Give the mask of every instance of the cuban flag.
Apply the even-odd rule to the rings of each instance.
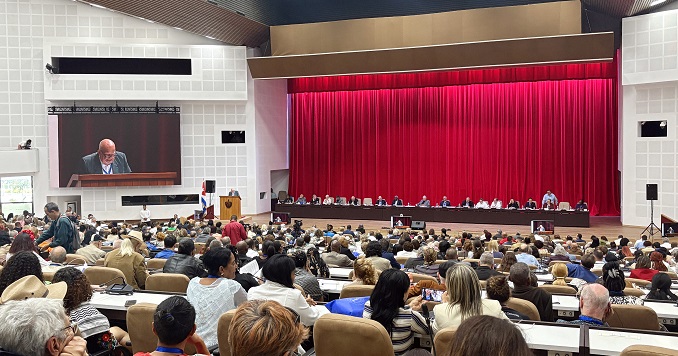
[[[205,181],[202,182],[202,186],[201,199],[200,197],[202,209],[204,215],[206,212],[207,203],[206,200],[206,192]]]

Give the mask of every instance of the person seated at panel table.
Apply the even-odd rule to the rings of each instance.
[[[429,207],[431,206],[430,201],[426,196],[425,194],[422,198],[422,200],[415,205],[418,207]]]
[[[475,206],[476,209],[488,209],[490,208],[487,202],[480,198],[478,202]]]
[[[303,194],[300,194],[298,199],[297,200],[297,204],[302,205],[308,204],[307,203],[306,199]]]
[[[441,199],[440,206],[443,207],[451,207],[451,203],[448,199],[447,196],[443,196],[442,201]]]
[[[466,197],[466,198],[460,205],[460,207],[465,208],[474,208],[475,206],[474,202],[469,198],[471,197]]]
[[[558,200],[556,196],[549,190],[547,190],[546,194],[543,196],[542,201],[542,206],[544,206],[549,200],[555,205],[559,204],[558,203]]]
[[[588,207],[587,203],[582,200],[579,200],[575,207],[575,211],[588,211]]]
[[[536,209],[536,203],[531,199],[533,198],[528,198],[528,200],[525,204],[524,209]]]
[[[506,208],[509,209],[519,209],[520,207],[519,203],[513,199],[510,199],[510,200]]]
[[[542,209],[545,210],[555,210],[556,208],[556,207],[552,200],[548,199],[545,204],[542,205]]]
[[[393,200],[391,205],[396,206],[402,206],[403,204],[402,198],[401,200],[398,196],[399,195],[395,195],[395,196]]]
[[[322,204],[325,205],[331,205],[333,201],[332,202],[332,198],[328,195],[325,195],[325,197]]]
[[[493,209],[501,209],[502,207],[502,201],[497,198],[494,198],[491,204],[490,203],[490,208]]]
[[[388,204],[386,200],[382,198],[382,196],[377,197],[376,206],[387,206]]]
[[[320,203],[320,198],[315,195],[317,194],[313,194],[312,197],[311,201],[310,203],[314,205],[319,205]]]
[[[348,202],[348,205],[352,205],[356,206],[361,204],[360,203],[358,199],[354,196],[351,196],[351,197]]]

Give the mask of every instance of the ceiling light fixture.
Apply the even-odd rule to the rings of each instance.
[[[668,0],[657,0],[653,1],[650,5],[651,7],[659,5],[666,2]]]
[[[90,3],[90,5],[94,7],[103,9],[107,9],[107,8],[103,6],[98,4],[94,4]]]

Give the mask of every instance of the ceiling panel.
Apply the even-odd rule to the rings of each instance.
[[[632,16],[659,8],[676,1],[677,0],[667,0],[662,2],[658,0],[582,0],[582,2],[586,8],[612,16],[619,17],[625,17]]]

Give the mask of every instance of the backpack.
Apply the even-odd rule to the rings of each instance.
[[[71,230],[70,243],[70,248],[74,253],[82,247],[79,232],[74,223],[69,219],[65,217],[61,217],[56,221],[55,231],[58,231],[60,225],[62,220],[65,219],[67,220]]]

